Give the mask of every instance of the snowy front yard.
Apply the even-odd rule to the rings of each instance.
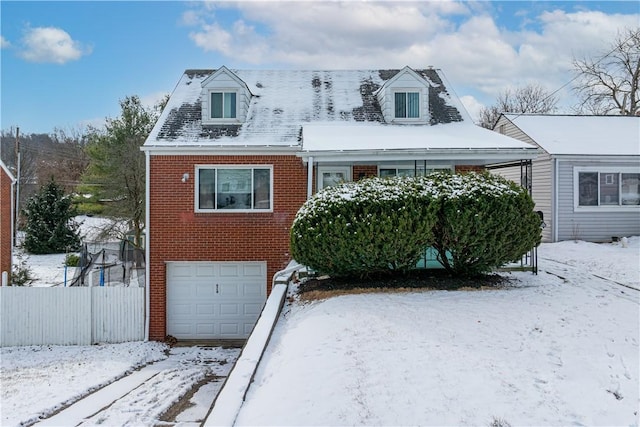
[[[296,303],[286,307],[236,422],[240,425],[487,425],[498,419],[515,425],[638,425],[639,387],[639,292],[593,275],[592,273],[640,289],[640,262],[638,238],[633,238],[629,247],[568,242],[540,246],[540,274],[516,273],[512,288],[476,291],[433,291],[348,295],[306,304]]]
[[[498,418],[514,425],[638,425],[640,311],[640,285],[640,239],[634,236],[628,245],[566,242],[540,245],[540,274],[514,273],[512,286],[504,289],[463,291],[426,291],[348,295],[310,303],[293,302],[285,307],[236,423],[242,425],[486,425]],[[130,343],[87,347],[48,346],[1,349],[1,425],[31,424],[38,415],[46,414],[147,362],[167,358],[164,345],[157,343]],[[194,349],[175,354],[177,365],[171,372],[112,408],[102,416],[85,421],[86,425],[159,425],[159,414],[174,402],[189,382],[197,382],[202,362],[221,355],[203,354]]]

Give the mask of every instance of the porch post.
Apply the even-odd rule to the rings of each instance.
[[[308,167],[307,188],[307,200],[311,198],[313,189],[313,156],[308,157]]]

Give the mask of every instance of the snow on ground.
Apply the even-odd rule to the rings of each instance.
[[[638,425],[639,387],[639,292],[614,282],[639,287],[640,238],[632,237],[626,249],[620,244],[596,244],[568,242],[540,245],[540,274],[512,273],[514,283],[505,289],[470,291],[426,291],[348,295],[310,303],[295,302],[285,307],[236,423],[242,425],[488,425],[497,418],[515,425]],[[160,415],[191,383],[196,383],[210,367],[208,360],[237,357],[238,349],[220,354],[221,349],[173,348],[168,356],[162,343],[135,343],[93,346],[48,346],[3,348],[0,354],[0,426],[27,425],[152,360],[175,360],[170,367],[93,418],[85,420],[83,425],[161,425]],[[203,388],[193,398],[196,411],[207,412],[207,395],[217,391]]]
[[[154,342],[134,342],[130,343],[91,346],[35,346],[2,348],[0,355],[1,379],[0,422],[1,426],[32,425],[39,417],[51,415],[57,410],[130,373],[137,368],[150,362],[162,360],[165,365],[156,375],[133,390],[123,389],[115,394],[123,397],[106,409],[84,421],[81,425],[157,425],[162,414],[195,384],[211,375],[226,376],[240,350],[215,347],[177,347],[169,349],[165,344]],[[196,395],[190,413],[182,414],[185,419],[198,414],[203,420],[211,402],[206,405]],[[216,393],[218,384],[207,385],[209,391]],[[98,412],[102,408],[98,407],[88,413]]]
[[[638,425],[639,389],[639,293],[593,274],[639,287],[640,246],[636,236],[625,249],[619,244],[559,243],[540,246],[540,271],[537,276],[527,272],[511,273],[515,280],[509,288],[477,291],[431,291],[346,295],[306,304],[297,302],[285,308],[236,421],[236,425],[486,425],[498,419],[515,425]]]
[[[30,272],[33,280],[28,286],[37,287],[65,286],[65,253],[57,254],[36,255],[24,253],[19,247],[14,254],[14,264],[17,264],[21,260],[25,261],[26,265]],[[111,220],[100,217],[92,217],[81,215],[73,219],[80,225],[79,230],[83,240],[91,242],[100,239],[101,232],[110,224]],[[73,278],[74,268],[68,268],[66,273],[67,275],[67,284]],[[113,240],[117,242],[117,237],[112,237],[108,240]]]

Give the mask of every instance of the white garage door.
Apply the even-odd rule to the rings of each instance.
[[[167,262],[167,333],[179,339],[228,339],[247,338],[256,322],[266,300],[266,262]]]

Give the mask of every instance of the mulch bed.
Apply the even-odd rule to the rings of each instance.
[[[378,288],[393,289],[422,288],[444,290],[455,290],[463,288],[473,288],[477,289],[502,287],[508,285],[511,279],[497,274],[490,274],[471,277],[453,277],[444,270],[417,270],[404,275],[397,274],[376,276],[365,278],[340,278],[324,277],[308,279],[299,285],[299,294],[315,291],[345,291],[357,289],[374,289]]]

